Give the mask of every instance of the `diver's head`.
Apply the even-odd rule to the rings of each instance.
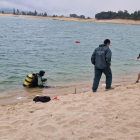
[[[39,74],[41,77],[45,75],[45,71],[42,71],[42,69],[39,73]]]

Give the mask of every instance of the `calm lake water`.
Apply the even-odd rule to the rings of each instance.
[[[62,21],[42,19],[27,18],[11,17],[0,17],[0,94],[4,93],[5,94],[11,92],[23,91],[24,89],[22,85],[27,75],[33,72],[38,72],[45,69],[46,73],[45,77],[48,79],[48,85],[57,86],[68,86],[72,85],[88,83],[92,84],[92,80],[94,76],[94,68],[90,60],[92,54],[94,50],[98,45],[103,43],[104,39],[109,38],[111,41],[111,49],[113,54],[112,61],[112,66],[113,76],[117,83],[129,81],[133,83],[134,77],[136,80],[137,74],[140,70],[140,62],[136,58],[140,52],[140,26],[134,25],[109,24],[101,23],[74,22],[68,21]],[[80,45],[75,43],[76,39],[77,40],[81,41]]]

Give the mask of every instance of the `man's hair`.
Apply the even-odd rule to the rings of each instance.
[[[107,38],[104,42],[105,46],[106,45],[109,43],[110,45],[110,40],[108,39]]]

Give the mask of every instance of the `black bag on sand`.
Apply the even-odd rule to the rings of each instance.
[[[46,96],[40,97],[38,96],[36,97],[32,100],[36,102],[34,103],[39,102],[41,102],[46,103],[44,102],[48,102],[52,99],[48,96]]]

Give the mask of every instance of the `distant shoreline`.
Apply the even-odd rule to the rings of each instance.
[[[106,23],[119,24],[123,24],[136,25],[140,25],[140,21],[136,20],[124,19],[117,19],[103,20],[98,20],[93,18],[89,19],[71,18],[73,17],[54,17],[46,16],[48,17],[38,16],[23,15],[4,14],[0,13],[0,16],[5,16],[18,17],[22,17],[33,18],[48,19],[56,20],[65,21],[70,21],[83,22],[87,22],[102,23]]]

